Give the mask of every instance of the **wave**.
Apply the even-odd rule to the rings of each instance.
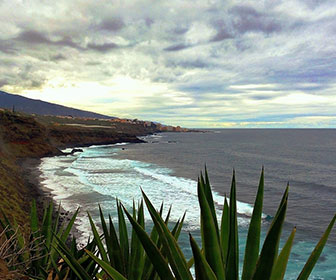
[[[62,201],[63,208],[68,211],[73,212],[79,205],[83,210],[93,212],[97,211],[97,204],[101,204],[107,214],[109,212],[116,217],[115,199],[118,198],[129,210],[132,206],[133,200],[138,201],[142,198],[141,187],[155,207],[159,208],[162,202],[166,205],[164,215],[168,210],[169,206],[172,205],[171,221],[177,221],[187,211],[184,230],[191,231],[199,229],[200,220],[197,193],[197,181],[175,176],[173,170],[157,165],[139,161],[126,159],[120,159],[116,156],[119,149],[115,147],[120,145],[105,145],[103,146],[92,146],[84,149],[82,153],[70,156],[62,156],[43,159],[40,166],[42,182],[51,192],[57,202]],[[239,225],[246,226],[254,208],[246,203],[238,201],[237,206],[238,213],[244,216],[238,219]],[[224,197],[213,190],[213,198],[217,208],[217,215],[220,220]],[[89,226],[86,215],[82,213],[79,217],[78,229],[84,232],[88,232]],[[150,214],[145,212],[146,220],[150,220]],[[98,215],[92,214],[93,218],[99,219]]]

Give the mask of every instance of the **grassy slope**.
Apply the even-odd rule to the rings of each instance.
[[[49,143],[46,133],[46,128],[38,123],[31,117],[20,116],[6,112],[0,112],[0,205],[2,209],[11,219],[15,218],[20,225],[25,225],[27,220],[27,214],[32,196],[31,190],[26,186],[21,174],[20,168],[17,164],[18,158],[31,157],[38,157],[50,154],[57,154],[58,150]]]
[[[18,161],[23,158],[39,158],[44,156],[61,154],[56,147],[77,146],[81,146],[93,144],[104,144],[122,142],[135,142],[138,140],[134,135],[143,135],[151,132],[155,132],[138,125],[119,124],[110,128],[100,127],[75,127],[62,124],[62,119],[53,118],[53,122],[46,118],[39,117],[38,122],[34,117],[24,114],[14,113],[0,110],[0,206],[12,221],[15,218],[18,223],[23,226],[27,223],[31,200],[37,195],[36,190],[32,190],[30,186],[24,181]],[[75,118],[72,123],[76,122]]]

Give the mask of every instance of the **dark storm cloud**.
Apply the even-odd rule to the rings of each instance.
[[[173,52],[183,50],[191,47],[192,46],[188,45],[182,43],[180,44],[175,44],[163,49],[165,51],[169,52]]]
[[[67,59],[66,56],[65,56],[62,54],[55,54],[57,55],[52,55],[50,58],[51,61],[56,61],[54,62],[65,60]]]
[[[224,19],[220,18],[221,19],[217,19],[211,20],[211,24],[216,31],[216,33],[210,40],[210,42],[219,42],[228,39],[234,38],[234,36],[232,28],[227,20],[225,21]],[[211,12],[216,14],[216,11],[213,11]]]
[[[50,44],[54,43],[50,40],[43,34],[39,32],[32,30],[25,30],[27,31],[22,31],[16,38],[16,40],[22,41],[31,44]]]
[[[87,45],[87,49],[88,49],[104,53],[113,50],[118,49],[119,47],[117,44],[113,43],[95,44],[97,43],[90,43]]]
[[[111,43],[104,43],[100,44],[89,42],[85,48],[74,42],[72,38],[68,36],[64,36],[58,40],[52,40],[42,33],[37,31],[29,30],[28,31],[24,31],[19,34],[14,40],[20,41],[31,44],[42,44],[53,46],[57,46],[70,47],[79,50],[83,51],[88,50],[92,50],[97,51],[103,53],[116,49],[120,48],[119,44]],[[62,55],[57,55],[50,58],[54,61],[59,60],[63,60],[66,58]]]
[[[154,22],[154,20],[150,18],[146,17],[148,18],[145,18],[145,23],[147,27],[150,27]]]
[[[259,12],[252,7],[248,6],[234,6],[230,11],[235,17],[233,20],[233,25],[235,29],[242,33],[253,31],[257,31],[266,33],[279,32],[282,28],[281,24],[277,21],[276,17],[269,16],[267,13],[263,13]]]
[[[189,29],[190,28],[179,26],[177,28],[176,26],[173,30],[173,34],[174,33],[178,35],[182,35],[186,33]]]
[[[179,64],[178,65],[182,67],[187,69],[204,68],[211,67],[211,64],[209,62],[198,60],[193,60],[195,61],[187,60],[189,61],[185,61],[179,62]]]
[[[217,33],[210,41],[211,42],[217,42],[222,41],[224,40],[233,38],[233,35],[226,30],[224,29],[220,29]]]
[[[20,33],[15,39],[14,37],[14,41],[19,41],[30,44],[41,44],[58,46],[62,46],[71,47],[77,49],[84,49],[81,47],[73,41],[71,37],[67,36],[65,36],[58,40],[53,40],[49,39],[46,35],[41,32],[33,30],[25,30]]]
[[[233,16],[233,25],[236,30],[241,33],[250,32],[248,31],[263,32],[268,34],[271,33],[281,31],[282,27],[280,21],[279,23],[276,17],[272,16],[265,12],[260,12],[250,6],[244,5],[238,5],[231,8],[230,12]]]
[[[110,31],[118,31],[125,27],[125,25],[124,21],[120,18],[112,18],[110,19],[106,19],[101,22],[98,27],[100,29]]]
[[[80,50],[84,49],[81,46],[74,42],[72,38],[68,36],[64,36],[61,40],[52,41],[55,45],[71,47],[76,49]]]

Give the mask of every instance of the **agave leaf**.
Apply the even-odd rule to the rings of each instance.
[[[66,227],[64,231],[63,232],[63,227],[61,227],[56,235],[62,242],[66,242],[67,239],[73,226],[79,211],[79,207],[71,218]],[[52,237],[51,245],[50,250],[50,256],[48,264],[47,269],[50,269],[51,265],[52,265],[51,260],[57,261],[56,260],[58,257],[58,255],[55,249],[54,248],[56,245],[56,239]]]
[[[73,226],[79,212],[80,208],[77,208],[77,209],[71,218],[67,225],[67,226],[62,234],[60,240],[61,238],[62,242],[65,242],[67,239]]]
[[[128,234],[124,216],[119,200],[117,203],[118,215],[119,235],[120,246],[124,257],[124,261],[126,269],[128,267],[129,257],[129,247]]]
[[[52,230],[53,232],[57,232],[58,227],[60,223],[59,221],[60,215],[61,204],[59,204],[55,219],[53,224],[53,228]]]
[[[301,280],[307,280],[316,263],[318,259],[321,254],[324,247],[326,243],[330,233],[335,223],[336,218],[336,214],[335,214],[323,235],[311,254],[300,274],[298,278],[296,279]]]
[[[166,216],[165,223],[167,225],[168,225],[171,212],[172,208],[172,205],[170,205],[169,209]]]
[[[63,279],[60,271],[55,261],[56,260],[51,259],[51,263],[53,268],[57,275],[59,279]]]
[[[128,273],[130,280],[134,280],[132,278],[132,274],[130,273],[133,267],[134,259],[136,248],[136,243],[135,238],[136,240],[136,234],[133,228],[132,227],[131,240],[131,244],[130,258],[128,270]],[[133,213],[133,218],[136,219],[136,208],[134,198],[133,200],[133,205],[132,209]]]
[[[162,216],[164,205],[164,203],[163,200],[160,206],[159,211],[158,211],[160,216]]]
[[[239,262],[238,239],[238,235],[237,216],[236,193],[236,188],[235,171],[233,171],[233,175],[232,180],[230,194],[230,202],[229,209],[230,215],[229,222],[230,224],[229,229],[229,241],[227,258],[226,265],[226,277],[231,280],[238,280],[239,274]]]
[[[136,280],[141,279],[142,271],[143,273],[144,257],[144,253],[143,248],[139,239],[138,238],[134,228],[132,228],[131,253],[131,257],[129,273],[129,279],[132,280]],[[139,225],[143,228],[144,228],[144,220],[143,203],[141,202],[139,206],[138,213],[138,217],[137,221]],[[133,218],[136,219],[136,213],[134,213]],[[133,205],[133,212],[135,208],[135,205]]]
[[[229,208],[226,196],[225,194],[224,202],[224,206],[223,206],[221,222],[220,237],[220,241],[222,252],[222,256],[224,267],[226,267],[226,263],[228,250],[229,242],[229,235],[230,223],[229,216],[230,218]]]
[[[110,214],[109,216],[109,226],[110,230],[111,244],[113,248],[112,254],[113,254],[115,266],[118,271],[122,274],[126,274],[126,270],[124,260],[123,254],[120,246],[115,228],[112,220]]]
[[[217,234],[219,240],[219,228],[217,219],[216,212],[213,199],[212,192],[209,179],[207,169],[205,164],[205,182],[203,181],[205,183],[204,186],[204,192],[210,208],[212,214],[216,229]],[[201,175],[201,180],[202,178],[202,173]]]
[[[273,268],[271,276],[271,280],[283,280],[285,274],[288,261],[291,250],[293,244],[294,238],[296,232],[296,228],[293,229],[293,230],[280,253]]]
[[[196,242],[191,235],[192,234],[189,234],[190,242],[192,248],[194,263],[195,261],[195,266],[196,280],[217,280],[217,278],[215,274],[208,263],[207,262],[204,256],[198,246]]]
[[[253,276],[252,280],[268,279],[270,278],[273,266],[278,255],[278,250],[282,227],[285,217],[287,207],[289,186],[287,185],[283,198],[280,204],[276,215],[274,219],[266,236],[259,258],[257,263],[255,272]]]
[[[108,259],[107,254],[103,245],[100,235],[99,235],[96,227],[89,213],[88,214],[89,220],[94,238],[96,242],[101,256],[103,260],[103,261],[108,262]]]
[[[159,250],[152,240],[149,237],[145,231],[139,223],[129,214],[125,208],[124,207],[124,211],[133,227],[141,243],[149,258],[153,264],[154,268],[159,275],[160,275],[161,279],[173,280],[174,278],[171,272],[167,262],[164,258]]]
[[[141,200],[140,205],[138,211],[138,222],[144,229],[145,227],[145,222],[144,213],[144,209],[143,200]]]
[[[260,239],[261,227],[262,213],[263,203],[264,181],[264,169],[262,168],[258,189],[255,201],[252,215],[249,227],[246,244],[245,253],[244,263],[242,276],[242,280],[250,280],[252,276],[258,259],[259,251]]]
[[[40,269],[40,275],[41,275],[46,278],[47,276],[48,278],[48,272],[44,269],[45,268],[41,266]]]
[[[49,257],[48,254],[50,251],[51,244],[52,238],[52,223],[53,205],[51,201],[46,211],[44,212],[46,213],[44,221],[42,225],[42,235],[44,236],[45,242],[45,248],[46,246],[45,252],[46,256],[42,259],[43,264],[46,264],[48,260]]]
[[[153,266],[150,260],[146,254],[145,259],[143,275],[143,279],[149,280],[153,278],[151,276],[153,272],[155,273]],[[150,238],[157,247],[159,248],[159,238],[158,233],[154,225],[153,227],[150,234]],[[159,215],[162,216],[163,207],[163,203],[162,203],[159,211]]]
[[[55,249],[57,252],[67,264],[73,273],[75,273],[80,280],[92,280],[92,278],[87,274],[86,273],[84,269],[82,269],[82,270],[78,268],[79,264],[74,264],[77,262],[75,258],[68,258],[67,255],[62,252],[62,250],[56,247],[55,248]]]
[[[223,264],[219,240],[217,233],[216,227],[210,207],[204,191],[205,186],[201,177],[201,179],[198,182],[198,197],[200,206],[201,216],[201,223],[202,241],[205,257],[208,263],[214,272],[218,279],[225,279],[224,265]]]
[[[187,267],[187,263],[185,258],[173,235],[169,230],[167,226],[162,219],[153,206],[148,198],[142,190],[143,196],[146,204],[159,235],[162,244],[164,249],[167,254],[169,261],[176,278],[185,280],[192,279],[191,274]]]
[[[99,210],[101,223],[105,240],[106,245],[107,249],[107,252],[109,259],[111,265],[114,266],[113,247],[112,243],[107,227],[103,213],[100,204],[99,206]]]
[[[181,220],[178,220],[178,221],[175,226],[173,230],[172,229],[172,233],[176,240],[178,240],[179,236],[183,226],[184,221],[186,214],[186,212],[184,212],[184,215],[183,215]]]
[[[85,250],[86,253],[102,268],[108,276],[115,280],[128,280],[122,275],[108,263],[98,258],[88,250]]]
[[[63,242],[55,235],[54,236],[54,237],[57,241],[57,246],[54,247],[55,249],[58,253],[64,260],[75,274],[76,274],[79,279],[84,280],[92,280],[92,279],[88,274],[84,268],[82,267]]]
[[[42,226],[42,233],[46,238],[47,239],[46,242],[47,242],[49,238],[49,241],[52,234],[52,220],[53,208],[53,204],[54,203],[50,202],[46,209]]]
[[[75,237],[73,235],[72,240],[70,246],[70,251],[72,254],[73,255],[77,258],[78,258],[77,242]]]

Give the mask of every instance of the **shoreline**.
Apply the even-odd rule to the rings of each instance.
[[[41,177],[42,173],[39,168],[42,158],[27,158],[19,160],[18,164],[22,169],[22,178],[25,185],[29,188],[30,192],[30,199],[32,203],[33,198],[36,202],[37,212],[40,220],[42,218],[45,207],[52,203],[54,207],[53,212],[53,218],[55,218],[58,211],[59,204],[54,200],[54,196],[47,189],[42,183]],[[60,223],[70,220],[69,216],[72,214],[67,211],[60,205],[60,214],[59,219]],[[77,231],[75,224],[71,233],[76,236],[79,232]],[[59,155],[53,155],[56,156],[61,156]]]
[[[111,141],[104,143],[89,143],[84,144],[80,143],[63,146],[56,148],[61,152],[50,155],[42,156],[37,158],[33,157],[22,158],[17,161],[18,166],[21,168],[22,173],[22,177],[24,184],[29,190],[29,196],[26,200],[30,201],[29,210],[30,210],[32,200],[36,200],[37,212],[40,220],[41,218],[42,220],[44,208],[51,203],[53,203],[54,209],[53,214],[53,218],[55,218],[58,211],[58,206],[60,205],[60,215],[59,217],[60,223],[65,223],[63,222],[69,221],[73,213],[66,210],[54,198],[55,197],[42,182],[41,177],[42,173],[39,168],[43,158],[49,157],[67,156],[71,154],[62,152],[63,149],[71,148],[73,149],[85,147],[89,147],[95,145],[103,146],[104,145],[112,145],[121,143],[125,143],[125,139],[121,139],[118,141]],[[78,229],[77,220],[76,220],[72,229],[70,233],[69,237],[74,236],[78,239],[82,235],[82,231]],[[132,141],[126,143],[145,143],[147,142],[137,138],[141,136],[136,136],[130,140]]]

